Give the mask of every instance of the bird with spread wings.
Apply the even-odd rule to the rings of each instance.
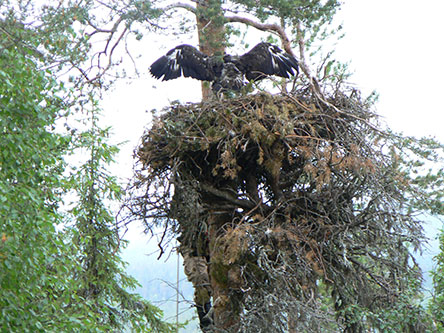
[[[238,56],[234,56],[226,54],[223,56],[208,56],[192,46],[184,44],[177,46],[168,52],[153,63],[150,68],[151,74],[156,78],[164,81],[174,79],[181,76],[193,78],[199,80],[212,82],[212,91],[217,94],[222,91],[227,90],[238,91],[246,84],[244,77],[249,81],[257,81],[271,75],[279,76],[284,78],[288,78],[299,73],[299,67],[297,59],[271,43],[261,42],[245,54]]]

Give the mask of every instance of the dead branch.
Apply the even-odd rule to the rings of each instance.
[[[276,33],[280,37],[284,50],[289,54],[294,55],[290,43],[290,41],[283,27],[277,24],[269,24],[257,22],[252,20],[245,17],[237,16],[226,16],[225,18],[227,22],[236,23],[242,23],[253,27],[259,30],[264,31]]]

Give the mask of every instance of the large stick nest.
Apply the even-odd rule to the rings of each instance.
[[[329,313],[321,313],[316,302],[320,279],[330,286],[336,310],[341,311],[350,303],[371,309],[392,304],[403,284],[400,274],[408,269],[407,243],[418,239],[420,232],[411,216],[402,212],[404,182],[387,147],[388,138],[376,128],[376,117],[369,110],[369,105],[354,90],[333,94],[324,100],[304,90],[292,96],[262,93],[226,100],[183,105],[177,104],[165,109],[142,139],[137,155],[140,163],[135,186],[139,191],[132,201],[132,214],[147,221],[150,226],[154,224],[166,226],[176,235],[180,235],[181,245],[191,247],[201,255],[208,255],[204,239],[209,215],[220,211],[231,215],[218,239],[220,254],[211,259],[229,267],[238,267],[229,277],[232,288],[250,309],[243,322],[269,327],[270,323],[261,321],[273,321],[273,327],[285,328],[287,321],[278,316],[263,315],[267,313],[310,313],[309,318],[331,319]],[[274,295],[283,305],[270,309],[268,295]]]

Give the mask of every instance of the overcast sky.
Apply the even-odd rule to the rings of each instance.
[[[433,135],[444,141],[443,120],[444,120],[443,87],[444,68],[442,64],[444,57],[444,21],[441,16],[444,11],[444,0],[426,0],[421,2],[409,0],[376,0],[368,1],[358,0],[352,1],[348,0],[339,14],[344,23],[345,37],[339,44],[337,55],[344,61],[349,59],[355,71],[354,81],[360,88],[375,89],[380,93],[380,101],[377,109],[378,113],[385,117],[391,128],[402,131],[409,135],[422,136]]]

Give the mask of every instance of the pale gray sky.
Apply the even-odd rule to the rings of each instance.
[[[444,0],[427,0],[419,2],[411,0],[358,0],[352,1],[348,0],[339,14],[344,23],[345,37],[339,44],[337,53],[343,61],[351,60],[352,67],[355,71],[355,76],[351,79],[364,89],[376,89],[380,94],[380,101],[377,107],[378,113],[385,117],[391,128],[404,132],[409,135],[422,136],[432,135],[444,142],[444,105],[440,100],[444,96],[443,89],[444,68],[442,64],[444,57],[444,21],[441,16],[444,11]]]

